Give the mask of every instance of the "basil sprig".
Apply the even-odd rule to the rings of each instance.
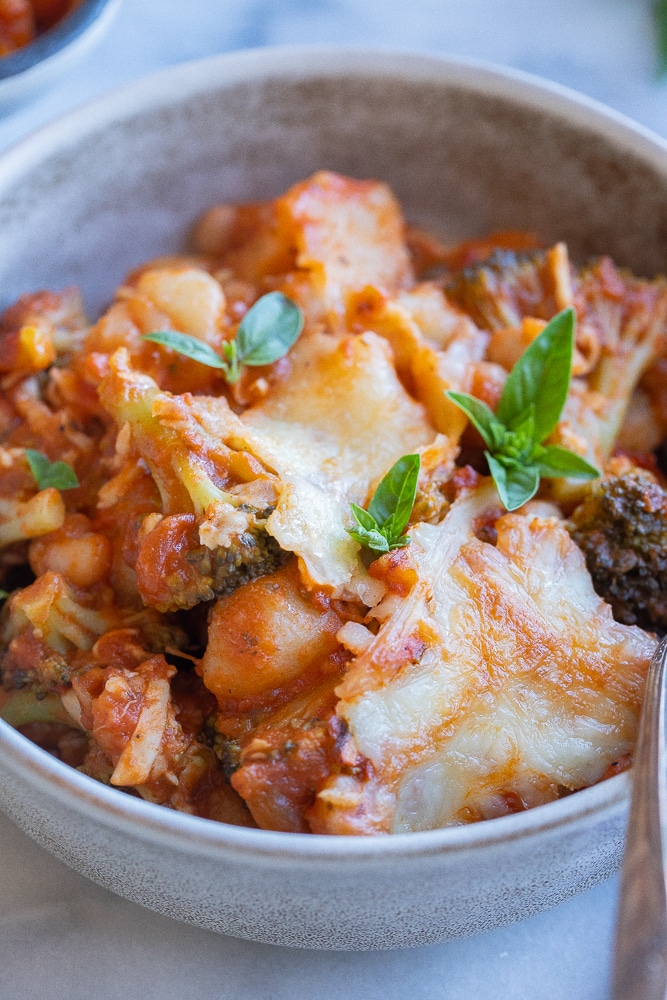
[[[659,73],[663,75],[667,72],[667,0],[654,0],[653,10],[654,14]]]
[[[503,504],[508,511],[517,509],[533,497],[538,489],[541,478],[560,478],[591,479],[601,474],[581,456],[562,447],[542,443],[555,429],[566,401],[570,383],[574,342],[574,310],[570,308],[563,311],[553,318],[517,361],[509,375],[495,413],[485,403],[466,393],[449,391],[445,395],[464,411],[481,435],[487,447],[485,453],[491,474]]]
[[[233,384],[237,382],[243,365],[258,366],[269,364],[284,356],[297,339],[303,327],[303,313],[291,299],[279,292],[271,292],[261,297],[248,311],[239,325],[235,339],[223,344],[223,356],[216,353],[209,345],[194,337],[174,331],[157,331],[144,335],[143,339],[160,344],[205,365],[222,370],[228,383]]]
[[[415,499],[421,460],[419,454],[405,455],[398,460],[380,482],[366,510],[353,503],[350,504],[356,526],[347,529],[350,535],[363,546],[377,552],[382,553],[407,545],[410,539],[404,532],[409,520]]]
[[[60,461],[52,462],[42,453],[33,449],[26,449],[25,454],[31,471],[39,489],[41,490],[52,487],[61,490],[73,489],[79,486],[79,481],[74,471],[67,463]]]

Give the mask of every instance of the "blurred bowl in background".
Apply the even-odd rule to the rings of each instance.
[[[79,61],[94,47],[110,24],[122,0],[84,0],[73,10],[64,16],[52,27],[37,36],[33,41],[0,58],[0,113],[11,109],[38,95]]]

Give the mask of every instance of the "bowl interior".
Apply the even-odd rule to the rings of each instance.
[[[93,311],[100,307],[130,268],[155,255],[182,248],[189,226],[200,211],[218,201],[270,198],[321,167],[360,177],[384,179],[392,186],[411,221],[427,224],[455,240],[508,228],[528,229],[547,241],[566,240],[575,259],[606,253],[645,276],[665,269],[667,237],[667,179],[664,155],[657,142],[623,121],[555,88],[479,66],[423,57],[349,51],[300,49],[242,53],[170,70],[88,107],[37,134],[3,159],[0,169],[0,219],[6,243],[0,264],[0,285],[5,301],[30,288],[80,284]]]

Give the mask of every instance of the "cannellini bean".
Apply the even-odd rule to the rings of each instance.
[[[148,270],[141,274],[137,283],[137,290],[148,297],[161,311],[167,314],[176,330],[204,340],[216,330],[225,310],[225,296],[219,283],[205,271],[194,268],[162,268]]]
[[[76,586],[87,588],[103,579],[109,569],[111,558],[111,543],[106,537],[96,533],[92,533],[79,538],[59,538],[47,547],[43,560],[43,571],[51,570],[64,576]]]

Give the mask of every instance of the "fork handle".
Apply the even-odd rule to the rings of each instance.
[[[659,644],[648,671],[644,701],[633,765],[633,782],[627,840],[622,872],[618,919],[617,917],[613,985],[613,1000],[664,1000],[667,996],[667,887],[664,862],[667,820],[667,785],[665,745],[665,663],[667,659],[667,637]]]

